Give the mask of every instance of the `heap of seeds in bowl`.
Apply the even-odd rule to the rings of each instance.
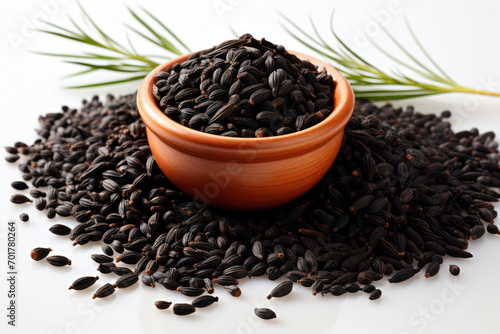
[[[171,119],[187,127],[211,134],[234,137],[263,137],[289,134],[311,127],[326,118],[333,111],[333,95],[335,83],[331,75],[306,60],[302,60],[286,50],[283,46],[274,44],[264,39],[258,40],[245,33],[238,39],[226,41],[209,49],[194,53],[186,60],[156,74],[157,79],[152,89],[159,108]]]

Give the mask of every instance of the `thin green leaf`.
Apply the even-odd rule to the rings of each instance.
[[[387,29],[381,25],[378,25],[381,29],[391,40],[406,56],[410,58],[413,62],[419,66],[431,76],[433,76],[439,78],[436,74],[421,62],[417,59],[409,52],[405,49],[399,41],[390,33],[389,33]]]
[[[140,23],[150,32],[157,38],[158,42],[159,43],[154,43],[173,53],[180,55],[182,54],[177,48],[166,39],[162,36],[160,35],[149,25],[131,9],[129,8],[130,13],[133,15],[136,20]],[[148,40],[152,41],[152,39],[148,38]]]
[[[111,81],[82,85],[65,87],[65,88],[72,89],[76,89],[87,88],[103,86],[118,84],[123,83],[140,80],[144,79],[147,73],[143,74],[145,75],[139,75],[123,79]]]
[[[44,52],[32,51],[33,53],[41,55],[57,57],[64,58],[88,59],[97,60],[124,60],[129,59],[124,57],[110,56],[92,53],[74,54],[52,53]]]
[[[441,68],[433,59],[428,53],[420,42],[416,35],[415,34],[407,19],[405,17],[405,23],[407,27],[415,42],[420,49],[421,51],[426,57],[433,65],[449,82],[454,84],[457,85],[454,80],[451,79]]]
[[[56,36],[75,41],[82,43],[90,44],[95,45],[91,43],[90,43],[85,40],[80,37],[82,36],[72,36],[57,32],[48,30],[40,29],[36,30],[38,31]]]
[[[134,54],[138,54],[137,50],[136,50],[131,41],[130,36],[128,32],[129,31],[125,31],[126,36],[127,40],[128,43],[131,49]]]
[[[355,52],[345,44],[341,38],[337,35],[333,28],[333,12],[330,18],[330,31],[332,34],[341,45],[351,54],[363,63],[372,68],[376,69],[376,67],[371,64],[364,59]]]
[[[91,24],[107,43],[110,46],[114,45],[118,45],[113,39],[107,36],[92,19],[88,13],[86,11],[79,1],[77,1],[78,5],[80,8],[84,16]]]
[[[241,35],[237,33],[232,26],[228,26],[228,28],[233,36],[233,37],[237,38]]]
[[[188,52],[192,52],[191,51],[187,45],[175,34],[161,21],[155,16],[145,9],[141,7],[143,11],[147,14],[154,20],[172,37],[180,44],[181,44],[184,49]],[[179,53],[180,56],[183,53]]]
[[[138,35],[152,43],[162,48],[164,48],[164,45],[161,45],[163,44],[153,39],[136,29],[128,25],[125,25],[127,28],[131,30]]]
[[[67,63],[83,66],[96,69],[100,69],[118,72],[125,72],[134,73],[140,71],[145,71],[149,69],[148,67],[137,65],[123,63],[117,64],[112,64],[104,65],[88,63],[83,62],[71,61],[64,61]]]
[[[311,41],[318,45],[318,46],[322,47],[323,45],[321,44],[310,35],[307,33],[302,29],[294,22],[288,18],[283,14],[280,12],[277,13],[294,28],[306,37]]]
[[[99,70],[95,68],[89,68],[89,69],[77,72],[64,76],[63,79],[65,79],[82,75],[90,73]]]

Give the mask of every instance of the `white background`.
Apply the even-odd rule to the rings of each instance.
[[[98,246],[72,247],[69,240],[51,235],[47,230],[55,222],[76,225],[68,219],[49,220],[31,206],[16,206],[7,201],[13,191],[8,184],[21,176],[16,166],[0,162],[0,237],[0,314],[2,333],[126,333],[308,333],[498,333],[500,254],[500,236],[487,235],[469,246],[474,258],[466,260],[446,259],[441,272],[430,280],[421,275],[404,284],[391,286],[386,282],[377,282],[384,294],[380,300],[371,302],[364,293],[334,298],[313,297],[308,289],[297,286],[293,294],[270,305],[279,316],[275,321],[262,322],[253,315],[253,308],[265,305],[267,292],[276,284],[263,279],[245,280],[241,286],[243,293],[237,300],[218,288],[220,301],[216,306],[200,310],[190,317],[175,317],[170,310],[158,312],[152,304],[156,299],[188,302],[188,298],[162,288],[150,289],[140,284],[133,288],[116,292],[110,299],[91,301],[90,294],[101,284],[114,281],[110,275],[103,275],[94,288],[81,292],[67,291],[72,281],[81,276],[98,274],[89,255],[100,250]],[[335,26],[339,35],[358,52],[385,68],[392,68],[372,47],[363,43],[365,35],[371,35],[376,42],[398,57],[404,58],[373,25],[378,20],[411,50],[417,50],[408,37],[403,18],[407,18],[427,50],[448,74],[464,85],[500,92],[500,38],[499,1],[400,1],[399,11],[388,16],[389,1],[292,1],[288,0],[140,1],[108,1],[86,0],[84,6],[101,27],[112,36],[124,41],[123,23],[135,25],[125,6],[138,10],[140,5],[155,13],[194,50],[209,47],[232,37],[227,27],[232,26],[239,33],[248,32],[305,53],[310,52],[295,42],[281,27],[278,11],[285,14],[306,30],[310,32],[309,15],[317,23],[321,33],[327,36],[329,15],[335,7]],[[80,100],[96,94],[134,92],[138,83],[98,89],[66,90],[63,86],[80,82],[76,80],[61,80],[64,76],[80,69],[57,59],[36,55],[30,51],[61,52],[81,52],[83,46],[33,31],[44,26],[36,20],[47,15],[53,23],[69,26],[68,15],[81,22],[80,11],[73,0],[0,0],[0,101],[1,117],[0,146],[9,145],[18,140],[32,142],[36,137],[34,132],[39,114],[59,110],[61,105],[79,106]],[[449,109],[459,114],[452,119],[455,130],[476,127],[483,131],[500,129],[500,99],[472,95],[451,94],[396,103],[398,105],[414,104],[424,114]],[[6,221],[16,219],[23,210],[32,217],[28,223],[18,222],[18,328],[6,326]],[[37,246],[51,246],[57,254],[69,256],[75,264],[69,268],[56,268],[29,260],[29,250]],[[463,274],[454,278],[446,271],[449,263],[459,264]],[[114,79],[105,74],[80,79],[85,83],[97,79]],[[145,52],[153,51],[140,44]]]

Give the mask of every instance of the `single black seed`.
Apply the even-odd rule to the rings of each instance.
[[[382,291],[380,289],[376,289],[374,290],[370,293],[369,298],[371,300],[375,300],[380,298],[382,294]]]
[[[30,190],[30,194],[33,198],[46,197],[46,193],[42,191],[34,189],[32,190]]]
[[[12,147],[6,146],[4,147],[7,152],[11,154],[17,154],[18,152],[18,148],[16,147]]]
[[[205,286],[204,286],[206,290],[209,294],[212,294],[214,292],[213,283],[211,279],[207,278],[203,278],[203,279]]]
[[[456,265],[449,265],[449,270],[452,275],[457,276],[460,274],[460,268]]]
[[[219,276],[214,279],[213,278],[213,282],[223,286],[236,285],[239,283],[237,279],[231,276],[223,275],[225,276]]]
[[[104,251],[102,252],[108,256],[113,256],[114,252],[111,246],[107,244],[103,243],[101,246],[101,250]]]
[[[271,310],[267,308],[255,308],[254,311],[255,315],[260,318],[266,320],[268,320],[273,319],[277,317],[274,311]]]
[[[361,290],[361,288],[358,284],[354,283],[349,283],[344,286],[344,287],[347,292],[351,293],[355,293]]]
[[[36,261],[39,261],[45,258],[52,250],[53,249],[49,248],[38,247],[34,249],[33,249],[30,254],[31,258]]]
[[[172,302],[165,301],[161,300],[157,301],[155,301],[155,307],[161,310],[164,310],[169,308],[172,304]]]
[[[25,190],[29,188],[27,184],[25,182],[19,181],[15,181],[11,183],[11,187],[17,190]]]
[[[126,251],[116,258],[116,262],[123,262],[127,264],[136,264],[143,256],[142,254],[132,251]]]
[[[488,233],[493,234],[500,234],[499,227],[494,224],[487,224],[487,225],[486,229]]]
[[[122,276],[126,274],[133,273],[133,271],[126,267],[112,267],[111,266],[110,271],[119,276]]]
[[[427,278],[434,276],[438,273],[442,262],[441,263],[437,261],[430,262],[426,269],[425,276]]]
[[[201,288],[187,287],[181,287],[183,286],[177,288],[177,290],[182,294],[190,297],[194,297],[199,296],[204,293],[205,290]]]
[[[61,224],[56,224],[52,226],[49,229],[50,232],[57,235],[64,236],[69,235],[71,232],[71,228]]]
[[[69,290],[83,290],[93,285],[99,278],[98,276],[92,277],[94,276],[85,276],[75,280],[69,288]]]
[[[21,221],[26,222],[30,221],[29,220],[29,215],[25,213],[21,213],[19,217]]]
[[[224,286],[224,287],[228,293],[235,297],[237,297],[241,296],[241,291],[239,287],[235,285],[231,285],[227,286]]]
[[[130,273],[120,276],[117,280],[113,286],[117,288],[126,288],[131,286],[138,282],[139,276],[138,274],[134,273]]]
[[[311,288],[313,292],[311,293],[314,295],[318,294],[317,293],[322,291],[324,287],[324,281],[322,280],[317,280],[312,284]]]
[[[44,198],[40,197],[35,199],[35,205],[36,209],[41,211],[45,209],[47,205],[47,201]],[[56,212],[55,208],[51,207],[49,207],[54,213],[54,217]],[[49,211],[47,209],[47,216]]]
[[[293,287],[293,282],[289,280],[283,282],[279,284],[271,291],[267,297],[267,299],[270,299],[274,297],[276,298],[279,297],[283,297],[287,295],[292,291]]]
[[[373,285],[370,284],[366,285],[362,288],[363,292],[370,293],[372,292],[377,288]]]
[[[71,264],[71,260],[63,256],[57,255],[53,255],[55,256],[50,256],[46,258],[47,262],[52,265],[54,266],[61,267],[66,265],[70,266]]]
[[[246,267],[242,265],[235,265],[224,270],[222,274],[223,275],[225,275],[233,277],[237,279],[241,279],[247,277],[249,273]]]
[[[93,294],[92,299],[99,298],[104,298],[114,293],[115,291],[115,287],[109,283],[107,283],[101,287]]]
[[[99,264],[98,268],[96,269],[100,272],[104,274],[108,274],[111,273],[113,268],[117,266],[113,263],[101,263],[103,264]]]
[[[110,257],[106,255],[100,254],[92,254],[91,257],[94,261],[100,264],[105,263],[113,262],[113,258]]]
[[[161,279],[157,282],[162,285],[167,289],[170,290],[177,290],[179,287],[179,282],[175,279],[166,277],[166,278]],[[150,275],[145,275],[148,276]]]
[[[173,305],[173,312],[174,314],[183,316],[184,315],[188,315],[194,313],[196,310],[195,306],[185,303],[177,303]]]
[[[15,204],[23,204],[29,202],[33,202],[33,201],[24,195],[20,194],[16,194],[11,196],[10,201]]]
[[[143,284],[153,288],[157,287],[156,286],[155,281],[152,276],[148,275],[143,275],[141,278],[141,280]]]
[[[339,296],[345,294],[347,292],[344,287],[344,286],[337,284],[335,285],[333,285],[329,290],[330,293],[335,296]]]
[[[392,276],[389,280],[390,283],[399,283],[407,280],[414,276],[415,274],[419,272],[419,269],[416,269],[412,267],[408,267],[403,269],[402,269]]]
[[[20,157],[19,155],[12,155],[5,157],[5,160],[10,163],[13,163],[17,161]]]
[[[198,297],[191,302],[192,305],[197,308],[202,308],[207,307],[211,305],[215,302],[218,302],[219,298],[215,296],[206,295]]]

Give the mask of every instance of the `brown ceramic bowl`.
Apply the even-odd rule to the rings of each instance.
[[[332,164],[338,153],[343,139],[344,128],[352,114],[354,106],[354,95],[349,83],[337,70],[322,61],[300,53],[292,52],[300,58],[308,60],[321,68],[325,67],[329,73],[337,83],[334,95],[334,111],[324,120],[310,128],[288,135],[260,138],[244,138],[226,137],[208,134],[188,128],[170,119],[157,107],[152,91],[156,72],[164,70],[175,64],[186,60],[190,54],[181,56],[159,66],[144,79],[138,91],[137,102],[140,114],[147,127],[147,135],[151,150],[161,170],[177,187],[199,201],[227,209],[247,211],[264,209],[278,206],[294,200],[312,188],[326,173]]]

